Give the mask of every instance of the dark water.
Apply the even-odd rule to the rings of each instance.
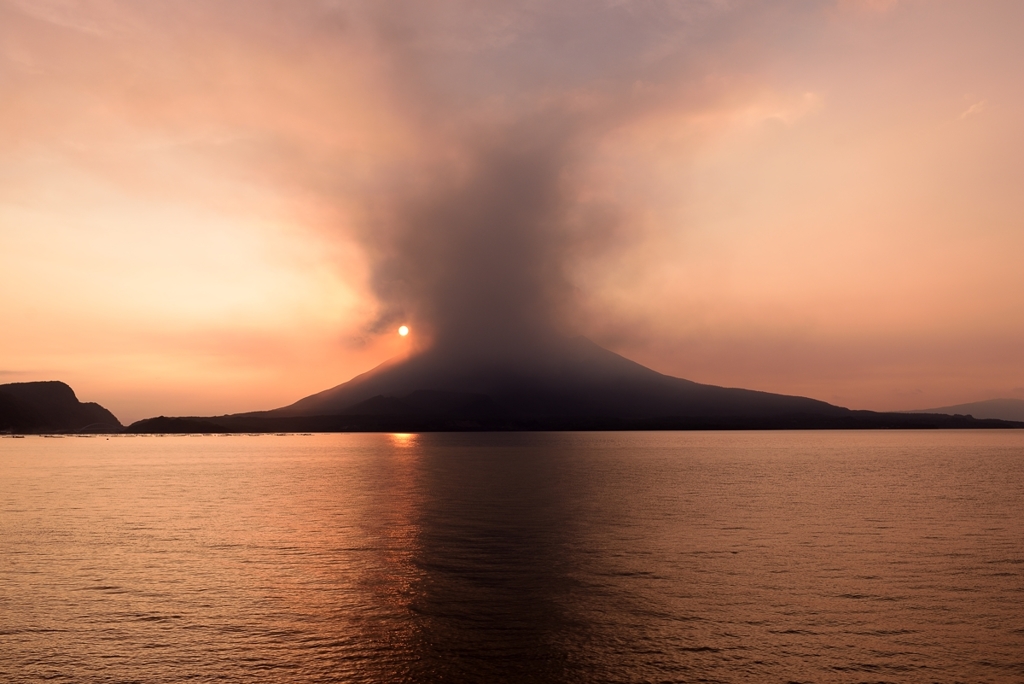
[[[257,681],[446,682],[1024,682],[1024,433],[1020,432],[477,434],[0,439],[0,681],[102,682]]]

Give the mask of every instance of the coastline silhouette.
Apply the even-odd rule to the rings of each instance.
[[[107,409],[94,402],[80,402],[71,387],[60,381],[12,383],[0,385],[0,431],[15,433],[78,432],[100,433],[121,431],[123,427],[119,420]]]
[[[979,419],[962,415],[876,412],[850,409],[809,398],[697,383],[659,373],[603,348],[584,337],[550,338],[539,344],[496,354],[471,355],[435,349],[404,359],[394,359],[337,386],[275,410],[210,417],[156,417],[132,423],[126,430],[139,433],[212,432],[376,431],[399,432],[507,430],[816,429],[903,429],[1024,427],[1024,423]]]

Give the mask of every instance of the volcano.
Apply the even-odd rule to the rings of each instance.
[[[845,409],[811,399],[712,386],[664,375],[607,350],[584,337],[550,342],[541,352],[508,353],[497,358],[477,358],[429,353],[399,361],[390,361],[343,384],[265,414],[271,416],[356,415],[445,415],[462,418],[498,418],[522,421],[613,418],[627,420],[641,420],[668,417],[698,417],[775,416],[801,414],[840,415]]]
[[[1011,427],[1024,425],[959,416],[856,411],[808,398],[703,384],[664,375],[603,348],[584,337],[550,340],[544,345],[507,350],[500,355],[428,351],[408,358],[391,360],[351,380],[278,409],[209,418],[154,418],[135,424],[129,429],[141,432],[392,431],[495,430],[897,428]]]

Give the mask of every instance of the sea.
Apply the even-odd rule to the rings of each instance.
[[[966,682],[1024,682],[1024,431],[921,431],[881,431],[342,434],[297,435],[28,437],[0,439],[0,682]]]

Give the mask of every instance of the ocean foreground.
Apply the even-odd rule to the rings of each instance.
[[[360,434],[0,439],[0,533],[5,549],[0,587],[3,681],[180,681],[187,678],[284,682],[589,681],[1019,681],[1024,675],[1024,621],[1019,610],[1024,570],[1024,432],[955,431]]]

